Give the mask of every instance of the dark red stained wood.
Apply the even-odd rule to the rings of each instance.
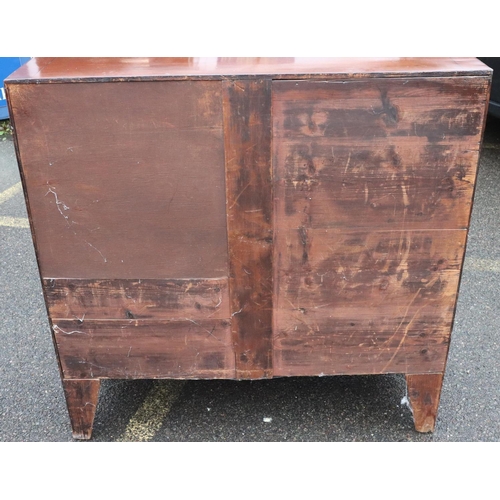
[[[304,227],[318,228],[353,227],[388,229],[466,228],[468,224],[489,84],[488,79],[478,78],[417,78],[340,82],[273,82],[274,154],[277,205],[276,211],[280,229]]]
[[[434,372],[443,367],[443,361],[446,357],[448,348],[447,342],[437,343],[431,343],[423,340],[414,342],[410,340],[398,348],[397,356],[393,356],[397,349],[392,348],[381,349],[377,347],[370,348],[371,339],[367,333],[360,345],[351,349],[335,346],[329,348],[329,337],[325,336],[326,343],[317,337],[310,342],[305,341],[300,344],[295,344],[294,349],[282,350],[280,364],[276,365],[275,376],[306,376],[345,375],[366,375],[386,373],[411,373],[415,371]],[[414,331],[415,339],[418,334]]]
[[[94,418],[98,401],[98,397],[100,385],[100,380],[96,379],[76,380],[71,380],[63,379],[62,382],[65,395],[72,428],[73,439],[87,440],[91,438]]]
[[[271,80],[256,80],[252,81],[229,81],[224,84],[224,108],[226,163],[227,219],[228,232],[230,277],[229,284],[232,320],[231,324],[236,360],[236,378],[259,378],[272,376],[272,273],[273,224],[272,219],[271,125]]]
[[[400,161],[404,156],[397,153],[398,148],[382,150],[378,153],[353,147],[335,147],[337,166],[323,165],[331,160],[332,146],[308,148],[312,156],[300,146],[291,150],[285,161],[290,167],[290,172],[285,179],[278,181],[278,189],[284,193],[284,203],[280,205],[279,217],[286,218],[284,224],[291,227],[306,225],[313,228],[357,227],[364,228],[376,227],[386,229],[396,228],[421,229],[436,227],[453,229],[466,228],[469,222],[476,168],[479,151],[458,154],[447,147],[440,148],[427,146],[407,148],[407,153],[423,151],[423,157],[431,148],[436,152],[435,159],[427,163],[428,167],[419,168],[417,161],[402,168],[391,165],[391,161]],[[391,152],[396,156],[389,160]],[[439,150],[443,151],[441,162]]]
[[[275,350],[274,371],[275,375],[375,373],[402,372],[408,373],[444,370],[466,235],[464,230],[408,232],[311,230],[302,228],[278,237],[277,250],[274,346]]]
[[[226,319],[230,318],[228,290],[228,278],[207,280],[86,280],[64,279],[44,279],[43,285],[50,314],[54,320],[63,318],[83,321],[94,319],[130,319],[175,320]]]
[[[325,81],[309,79],[305,81],[278,81],[273,83],[273,103],[295,101],[295,106],[288,108],[287,123],[284,129],[275,131],[278,136],[294,137],[298,135],[353,138],[370,138],[400,136],[425,136],[438,141],[443,132],[447,135],[471,135],[470,131],[477,123],[476,112],[482,113],[476,107],[484,101],[489,84],[489,76],[444,77],[425,77],[371,78],[359,80]],[[460,109],[465,105],[468,109]]]
[[[425,76],[483,74],[490,75],[492,70],[475,58],[341,58],[247,57],[215,58],[146,58],[35,58],[14,73],[7,81],[27,81],[46,82],[123,79],[157,80],[178,79],[219,79],[223,77],[254,78],[258,75],[269,77],[286,79],[291,77],[340,79],[345,78],[360,78],[377,76],[386,77],[427,75]]]
[[[10,89],[11,102],[18,138],[19,156],[26,184],[42,276],[47,278],[112,279],[147,279],[216,278],[227,275],[227,251],[221,82],[154,82],[42,85],[12,85]]]
[[[408,388],[408,396],[412,411],[416,430],[420,432],[434,432],[443,380],[443,373],[435,373],[433,374],[421,374],[407,375],[406,380]]]
[[[77,321],[59,320],[52,326],[55,337],[64,378],[179,378],[183,379],[196,378],[234,378],[234,358],[229,320],[173,321],[125,320],[86,320],[81,324]]]
[[[330,82],[290,81],[273,83],[273,104],[275,196],[275,254],[274,371],[275,375],[382,373],[392,372],[419,373],[444,371],[465,245],[489,84],[486,78],[376,79],[361,81]]]
[[[30,220],[75,437],[90,438],[100,378],[256,378],[301,375],[405,373],[417,431],[433,430],[452,325],[492,71],[475,59],[162,58],[35,58],[7,80],[6,86]]]

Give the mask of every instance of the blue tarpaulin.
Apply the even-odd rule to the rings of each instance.
[[[18,68],[32,58],[26,57],[0,57],[0,80],[1,84],[0,91],[0,119],[6,119],[9,117],[6,98],[5,93],[3,82],[5,78],[6,78]]]

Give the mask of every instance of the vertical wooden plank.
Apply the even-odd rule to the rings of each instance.
[[[236,362],[236,378],[266,378],[272,376],[272,251],[273,239],[272,216],[271,125],[271,79],[249,81],[241,80],[224,82],[223,104],[226,163],[226,192],[230,279],[229,283],[233,338]]]
[[[71,379],[63,379],[62,381],[72,428],[73,438],[78,439],[87,440],[91,438],[94,418],[98,400],[98,396],[100,385],[100,379]]]
[[[418,432],[433,432],[435,425],[439,403],[443,379],[443,373],[435,374],[405,375],[408,389],[408,397],[412,409],[415,427]]]

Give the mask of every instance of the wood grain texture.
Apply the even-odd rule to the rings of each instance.
[[[44,279],[43,285],[50,315],[54,320],[63,319],[89,320],[94,319],[130,319],[171,320],[230,319],[228,288],[228,278],[206,280],[100,280]]]
[[[19,155],[25,181],[36,239],[42,276],[49,278],[110,279],[148,279],[216,278],[227,275],[227,251],[221,82],[161,82],[42,85],[14,85],[10,90],[18,140]]]
[[[63,372],[64,378],[178,378],[182,379],[209,378],[234,378],[234,358],[229,320],[173,321],[125,320],[86,320],[82,323],[70,320],[60,320],[52,325]]]
[[[406,379],[408,390],[408,396],[412,411],[416,431],[424,433],[434,431],[437,415],[443,380],[443,373],[435,373],[433,374],[421,374],[407,375]]]
[[[275,256],[274,367],[276,375],[382,373],[392,372],[415,373],[440,372],[444,370],[453,318],[469,220],[489,84],[485,78],[437,78],[375,79],[361,81],[325,82],[301,81],[273,82],[273,109],[275,201]]]
[[[466,235],[466,231],[411,231],[405,232],[308,230],[302,228],[284,236],[279,236],[276,248],[276,293],[274,319],[274,369],[276,375],[375,373],[402,372],[407,373],[443,370],[446,357],[455,304]]]
[[[72,434],[74,439],[87,440],[91,438],[94,419],[97,406],[100,383],[100,379],[72,380],[63,379],[62,382],[72,428]]]
[[[278,203],[276,209],[280,227],[344,228],[413,229],[456,229],[468,226],[488,90],[488,78],[460,78],[422,79],[402,79],[338,82],[273,82],[273,107],[275,144],[274,159]]]
[[[439,228],[448,229],[459,229],[468,227],[476,169],[479,151],[457,152],[448,147],[431,147],[424,145],[420,148],[416,144],[411,147],[381,148],[378,152],[353,146],[335,147],[335,160],[332,159],[332,146],[319,146],[309,145],[306,149],[301,146],[290,148],[285,160],[290,169],[286,177],[278,182],[279,189],[283,191],[284,203],[278,206],[285,225],[296,228],[305,225],[314,228],[365,228],[376,227],[386,229],[402,228],[413,229]],[[417,155],[422,152],[419,158],[410,163],[407,158]],[[407,167],[400,168],[391,162],[400,162]],[[426,162],[425,157],[432,154],[434,158]],[[418,161],[428,165],[420,167]]]
[[[315,78],[340,79],[351,78],[413,76],[436,76],[445,75],[452,76],[476,74],[491,75],[492,70],[475,58],[336,58],[250,57],[195,58],[191,57],[175,58],[143,58],[34,58],[19,69],[7,79],[7,85],[11,82],[30,82],[35,83],[125,80],[170,80],[234,78],[241,79],[254,79],[260,75],[275,79],[298,78]]]
[[[83,439],[90,437],[100,378],[264,378],[273,376],[405,373],[417,431],[428,432],[434,427],[462,266],[492,71],[477,60],[464,58],[383,59],[245,58],[35,58],[5,81],[30,220],[74,434]]]
[[[259,378],[272,376],[272,274],[272,259],[273,237],[272,214],[271,129],[271,80],[256,80],[252,81],[228,81],[224,87],[224,104],[226,167],[227,217],[230,278],[229,282],[233,338],[236,361],[236,378]]]

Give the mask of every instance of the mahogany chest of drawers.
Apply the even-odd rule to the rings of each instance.
[[[492,71],[475,59],[93,59],[35,58],[5,80],[19,163],[48,314],[75,438],[90,439],[101,378],[212,378],[253,379],[279,376],[402,373],[406,376],[416,429],[425,432],[434,428],[461,273]]]

